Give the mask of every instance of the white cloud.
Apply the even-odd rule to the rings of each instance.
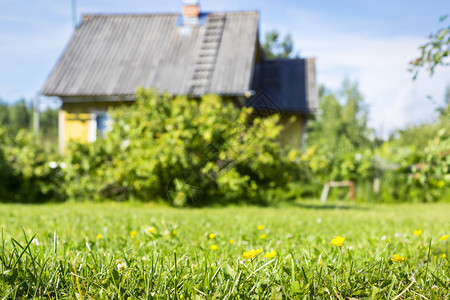
[[[393,130],[414,124],[430,121],[436,116],[435,111],[436,105],[426,98],[428,94],[438,103],[442,105],[446,86],[450,84],[450,68],[437,70],[434,76],[430,78],[424,69],[416,81],[412,81],[412,76],[407,70],[409,61],[418,56],[418,46],[426,40],[420,36],[373,36],[356,29],[352,32],[344,31],[339,25],[333,26],[332,20],[325,26],[323,21],[313,14],[297,10],[286,23],[293,28],[298,28],[298,31],[291,31],[296,47],[300,48],[302,57],[316,57],[316,63],[318,82],[330,88],[335,89],[339,88],[344,78],[348,77],[359,82],[360,89],[370,107],[370,125],[385,137]]]

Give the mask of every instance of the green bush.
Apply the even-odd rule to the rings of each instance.
[[[423,149],[418,149],[415,147],[396,147],[386,143],[384,151],[387,159],[397,164],[400,167],[386,176],[384,187],[385,191],[383,195],[383,199],[395,197],[399,201],[429,202],[444,201],[450,201],[450,132],[445,128],[440,128],[435,137],[430,139],[427,146]]]
[[[182,96],[174,97],[151,90],[139,89],[136,104],[130,107],[118,108],[111,112],[113,123],[111,131],[102,139],[90,144],[73,143],[68,149],[67,190],[69,197],[81,200],[92,199],[99,200],[107,198],[117,200],[135,199],[143,201],[169,201],[172,205],[179,206],[236,203],[261,203],[268,199],[267,194],[270,189],[284,187],[291,178],[292,171],[295,167],[296,152],[291,152],[287,157],[278,142],[278,137],[282,128],[278,123],[279,116],[260,118],[249,108],[237,109],[233,104],[213,95],[204,96],[201,100],[192,100]]]
[[[373,150],[367,148],[358,150],[346,145],[345,140],[340,141],[341,145],[337,150],[331,151],[325,147],[321,148],[312,145],[301,156],[300,167],[295,171],[297,182],[290,185],[291,192],[306,198],[315,198],[319,197],[324,184],[330,181],[352,180],[356,185],[356,197],[357,201],[380,202],[388,203],[393,202],[427,202],[450,201],[450,135],[448,129],[440,127],[435,137],[429,139],[427,146],[422,149],[418,149],[413,146],[400,146],[392,142],[385,142],[380,148]],[[373,189],[374,178],[380,179],[380,190],[377,194]],[[341,198],[347,193],[346,189],[333,191],[332,198],[334,193],[337,198]]]
[[[57,201],[64,200],[64,193],[62,185],[63,181],[63,170],[60,164],[50,160],[50,158],[44,150],[41,144],[37,143],[34,135],[21,129],[15,137],[11,138],[7,135],[5,128],[0,128],[0,202],[7,202],[38,203],[42,202]]]

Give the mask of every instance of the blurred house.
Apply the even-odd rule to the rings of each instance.
[[[281,113],[285,125],[290,117],[297,116],[297,120],[285,128],[281,142],[300,148],[306,121],[318,107],[318,96],[315,73],[315,62],[314,58],[296,59],[265,60],[259,41],[259,14],[255,11],[216,13],[201,12],[197,1],[186,0],[182,13],[165,14],[85,15],[41,91],[42,95],[59,97],[63,102],[59,117],[59,130],[60,150],[63,151],[65,143],[71,139],[87,142],[93,141],[108,128],[108,108],[135,101],[135,92],[138,86],[151,87],[173,94],[186,94],[196,98],[208,93],[217,94],[239,106],[253,106],[257,113]]]

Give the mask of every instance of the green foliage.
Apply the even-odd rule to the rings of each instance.
[[[414,79],[416,78],[420,69],[425,68],[429,71],[430,75],[433,75],[436,67],[440,65],[442,66],[449,65],[449,62],[445,60],[450,56],[450,23],[449,26],[442,28],[435,33],[429,36],[429,41],[420,47],[421,55],[417,58],[410,62],[410,70],[414,75]],[[447,19],[448,15],[446,15],[440,18],[442,23]]]
[[[389,138],[390,145],[393,147],[413,147],[416,149],[424,149],[427,145],[430,139],[434,138],[436,135],[436,133],[439,129],[437,124],[430,123],[432,124],[423,124],[412,126],[408,128],[398,130],[393,134]]]
[[[59,205],[4,205],[0,211],[0,220],[4,224],[0,238],[0,298],[5,299],[340,299],[393,299],[404,292],[398,299],[446,299],[449,291],[449,239],[445,241],[439,239],[448,233],[449,204],[322,206],[314,204],[273,208],[239,207],[192,209],[175,209],[150,205],[134,205],[118,203],[92,204],[67,203]],[[251,259],[244,258],[243,253],[252,249],[261,249],[262,253]],[[330,241],[338,235],[345,237],[343,245],[337,248]],[[406,261],[394,263],[391,259],[395,254],[407,257]],[[274,250],[277,254],[272,258],[264,258],[265,254]],[[413,231],[422,229],[420,236],[415,236]],[[211,245],[217,245],[217,250],[211,250]]]
[[[33,110],[32,106],[27,103],[23,98],[15,103],[9,105],[0,101],[0,126],[4,127],[9,137],[14,138],[20,130],[32,131]],[[40,120],[40,131],[39,138],[43,145],[45,150],[54,154],[57,154],[58,124],[58,108],[54,109],[50,107],[41,112],[39,116]]]
[[[266,192],[271,188],[284,186],[289,180],[290,172],[296,165],[286,159],[277,140],[282,127],[277,124],[278,116],[262,119],[256,118],[250,109],[236,109],[232,104],[212,95],[206,96],[199,101],[180,96],[175,98],[165,94],[160,95],[154,91],[139,89],[137,102],[133,107],[117,109],[111,113],[115,125],[106,137],[88,145],[74,144],[69,148],[67,177],[68,195],[72,198],[86,200],[86,195],[95,199],[107,198],[116,200],[137,199],[144,201],[154,201],[160,199],[170,199],[170,204],[178,206],[235,203],[257,203],[265,200]]]
[[[341,91],[340,89],[336,94],[322,87],[321,92],[319,112],[315,120],[309,122],[307,130],[307,145],[315,145],[321,150],[328,152],[335,152],[341,150],[348,152],[356,152],[358,149],[371,148],[374,144],[371,139],[372,131],[367,127],[368,111],[356,82],[352,82],[348,80],[344,80]]]
[[[320,89],[320,110],[315,120],[310,121],[307,128],[307,149],[301,156],[301,163],[302,181],[310,184],[310,189],[304,190],[304,196],[318,197],[323,185],[329,181],[335,181],[350,180],[358,182],[357,186],[361,185],[363,181],[373,180],[377,174],[377,169],[374,149],[377,142],[370,137],[372,133],[367,124],[367,118],[368,112],[362,96],[356,83],[345,80],[341,89],[336,94],[322,87]]]
[[[63,175],[61,167],[55,162],[50,163],[50,158],[41,145],[36,142],[36,137],[22,129],[15,137],[10,138],[5,129],[0,125],[0,201],[5,202],[21,202],[34,203],[52,201],[59,201],[63,199],[63,192],[62,187]]]
[[[450,131],[442,127],[428,142],[425,147],[419,148],[412,146],[399,147],[395,145],[395,141],[385,143],[381,149],[380,154],[388,163],[397,165],[396,170],[392,171],[388,183],[384,185],[382,198],[386,200],[392,196],[399,201],[418,201],[425,202],[446,201],[450,201]]]
[[[42,141],[44,147],[48,152],[53,153],[58,153],[58,114],[59,110],[57,107],[56,109],[52,108],[48,108],[41,112],[39,117],[40,119],[40,137]]]
[[[32,111],[30,105],[29,107],[23,98],[12,105],[5,104],[0,102],[0,125],[5,126],[11,136],[16,135],[20,129],[31,129]]]
[[[438,122],[416,126],[399,131],[391,137],[389,141],[383,143],[371,137],[372,133],[367,124],[367,110],[356,83],[345,81],[342,90],[337,93],[333,93],[322,87],[320,91],[321,98],[319,115],[308,126],[308,134],[307,138],[308,150],[301,155],[300,180],[306,187],[301,192],[301,196],[312,197],[318,197],[324,184],[330,181],[350,180],[356,183],[357,193],[356,197],[361,201],[396,202],[422,202],[449,201],[450,155],[448,151],[450,147],[448,135],[450,131],[450,105],[440,110],[440,116]],[[380,180],[380,192],[374,191],[374,180]]]
[[[287,58],[291,58],[294,47],[292,37],[289,33],[282,40],[278,31],[274,29],[274,30],[270,31],[265,34],[265,39],[262,45],[262,50],[266,59]]]

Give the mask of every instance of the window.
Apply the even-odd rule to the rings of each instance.
[[[110,116],[106,113],[99,113],[101,114],[96,114],[97,132],[97,136],[102,137],[104,137],[107,131],[108,132],[110,130],[111,120]]]
[[[104,137],[107,132],[111,129],[111,118],[107,113],[106,111],[96,111],[92,113],[92,116],[90,121],[89,134],[89,142],[93,142],[94,141],[98,138],[100,138]]]

